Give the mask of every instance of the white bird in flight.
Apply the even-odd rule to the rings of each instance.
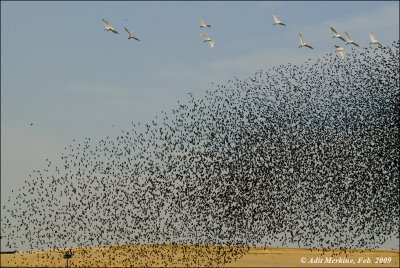
[[[130,39],[134,39],[138,41],[140,41],[140,39],[130,33],[128,29],[125,27],[124,28],[128,34],[128,41]]]
[[[354,42],[350,37],[347,32],[345,32],[346,38],[346,46],[348,44],[352,44],[358,47],[360,46]]]
[[[206,23],[204,19],[202,18],[198,19],[200,20],[200,28],[207,28],[205,27],[211,28],[211,25]]]
[[[273,12],[274,24],[272,25],[279,25],[286,26],[278,17],[275,12],[274,14]]]
[[[299,34],[300,45],[299,48],[303,47],[307,47],[311,49],[313,49],[313,47],[305,43],[303,38],[301,34]]]
[[[103,21],[104,27],[105,29],[103,30],[108,31],[110,31],[114,33],[118,34],[118,31],[117,31],[111,26],[107,20],[103,19],[102,19]]]
[[[346,58],[345,57],[344,48],[341,47],[337,45],[335,45],[336,49],[336,50],[339,54],[342,59]]]
[[[200,36],[202,36],[204,40],[204,42],[206,42],[210,44],[211,48],[215,47],[214,46],[214,42],[208,35],[204,34],[200,34]]]
[[[374,32],[370,32],[369,35],[370,35],[371,43],[369,44],[374,44],[378,45],[379,48],[382,48],[382,45],[377,39],[373,33]]]
[[[342,40],[346,42],[346,40],[332,27],[330,28],[334,35],[334,36],[331,37],[333,38],[337,38]]]

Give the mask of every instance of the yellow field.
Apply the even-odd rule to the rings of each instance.
[[[173,245],[127,245],[125,246],[113,246],[78,248],[72,250],[74,255],[68,262],[68,267],[113,267],[117,266],[156,267],[200,267],[209,266],[214,267],[218,266],[231,267],[323,267],[399,267],[399,251],[382,250],[349,252],[313,250],[306,249],[272,248],[253,247],[249,249],[244,247],[222,246],[195,246]],[[39,251],[18,252],[14,254],[1,254],[1,266],[14,267],[18,266],[29,267],[67,267],[67,260],[62,257],[67,250],[43,250]]]

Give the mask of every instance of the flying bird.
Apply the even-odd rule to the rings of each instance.
[[[128,41],[130,39],[134,39],[138,41],[140,41],[140,39],[130,33],[128,29],[125,27],[124,28],[128,34]]]
[[[346,42],[346,40],[332,27],[330,27],[331,31],[333,32],[334,36],[332,36],[332,38],[336,38],[341,39],[341,40]]]
[[[336,50],[339,54],[342,59],[346,58],[345,57],[344,48],[341,47],[337,45],[335,45],[336,49]]]
[[[370,32],[369,35],[370,35],[371,43],[369,44],[374,44],[378,45],[379,48],[382,48],[382,45],[377,39],[373,33],[374,32]]]
[[[211,28],[211,25],[206,23],[204,19],[202,18],[200,18],[200,28],[207,28],[205,27]]]
[[[111,26],[107,20],[103,19],[102,19],[104,26],[105,30],[104,28],[105,31],[110,31],[114,33],[118,34],[118,31]]]
[[[346,46],[348,44],[352,44],[358,47],[359,47],[359,45],[353,41],[350,37],[347,32],[345,32],[346,38]]]
[[[299,34],[300,45],[299,48],[303,47],[307,47],[311,49],[313,49],[313,47],[305,43],[303,38],[301,34]]]
[[[273,12],[274,24],[272,25],[279,25],[286,26],[278,17],[275,12],[274,14]]]
[[[204,40],[204,42],[206,42],[210,44],[211,48],[215,47],[214,46],[214,42],[208,35],[204,34],[200,34],[200,36],[202,36]]]

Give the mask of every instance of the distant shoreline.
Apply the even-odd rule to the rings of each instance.
[[[0,254],[14,254],[18,251],[16,250],[12,251],[4,251],[0,252]]]

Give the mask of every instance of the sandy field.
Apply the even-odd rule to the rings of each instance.
[[[117,266],[156,267],[214,267],[218,266],[229,267],[399,267],[399,251],[383,250],[344,252],[337,250],[330,250],[326,251],[318,250],[282,248],[269,248],[253,247],[249,248],[226,246],[196,246],[174,245],[128,245],[124,246],[113,246],[78,248],[72,249],[74,254],[68,261],[68,267],[113,267]],[[28,267],[67,267],[67,259],[64,259],[64,253],[68,250],[42,250],[36,251],[18,252],[14,254],[1,254],[1,267],[15,267],[19,266]]]

